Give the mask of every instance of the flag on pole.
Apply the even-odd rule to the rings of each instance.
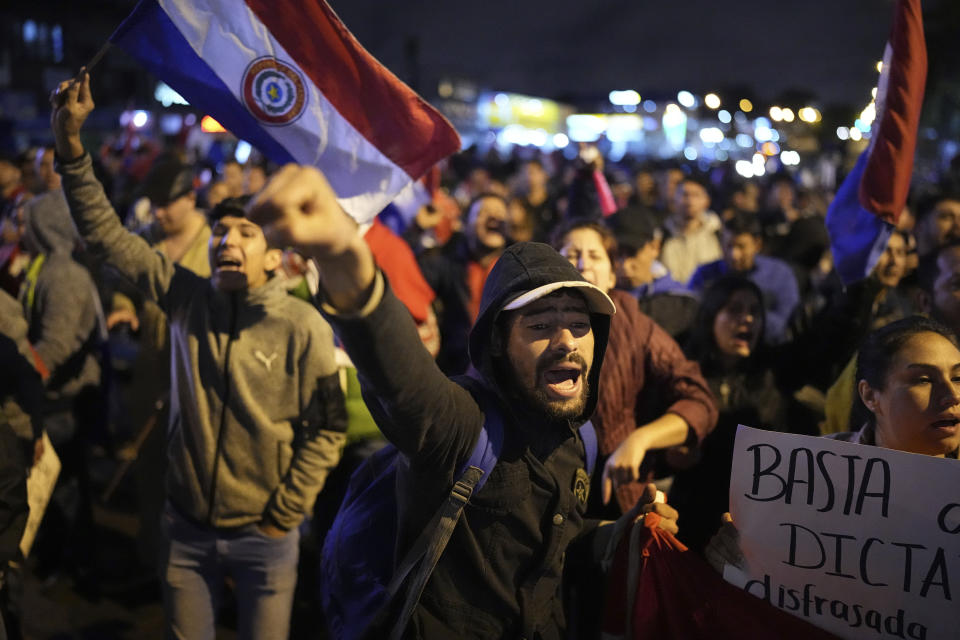
[[[315,165],[325,173],[345,210],[361,222],[367,222],[400,192],[442,158],[460,149],[459,137],[450,122],[376,60],[358,42],[323,0],[142,0],[110,39],[199,109],[211,115],[237,137],[246,140],[275,162]]]
[[[844,283],[849,284],[867,277],[884,251],[893,227],[906,203],[910,185],[927,69],[927,59],[920,0],[898,0],[889,42],[886,46],[876,98],[876,117],[872,127],[870,143],[840,187],[829,208],[826,220],[835,266]]]

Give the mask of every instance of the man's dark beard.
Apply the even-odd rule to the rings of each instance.
[[[579,364],[582,381],[582,390],[579,398],[566,400],[558,400],[549,396],[547,392],[537,386],[532,389],[526,389],[523,385],[517,384],[516,388],[528,407],[536,412],[544,414],[547,419],[552,422],[560,422],[574,420],[581,416],[585,409],[590,390],[587,376],[588,366],[585,360],[576,352],[563,357],[550,359],[537,364],[535,383],[542,379],[543,373],[559,364],[567,362]]]

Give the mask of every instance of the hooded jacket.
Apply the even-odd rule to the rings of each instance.
[[[95,354],[98,337],[99,304],[98,293],[89,272],[72,258],[76,235],[63,192],[57,191],[38,196],[24,205],[25,232],[23,243],[34,256],[21,292],[21,301],[29,326],[28,339],[50,374],[46,384],[48,395],[55,399],[73,397],[86,386],[99,384],[100,370]]]
[[[589,395],[584,412],[576,419],[562,424],[550,423],[515,397],[511,381],[498,373],[504,369],[493,348],[501,308],[521,294],[549,282],[583,280],[577,270],[546,244],[522,243],[507,249],[493,268],[485,284],[478,319],[470,335],[470,356],[477,377],[497,396],[505,423],[504,449],[486,484],[470,501],[424,591],[407,635],[420,638],[563,638],[565,622],[559,594],[565,554],[572,541],[590,529],[583,516],[586,507],[572,492],[579,472],[584,473],[584,447],[576,428],[595,410],[600,370],[609,330],[609,315],[590,314],[596,347],[588,375]],[[404,453],[409,464],[400,477],[397,495],[400,517],[399,556],[416,539],[454,483],[456,473],[473,448],[484,421],[484,410],[464,387],[445,377],[421,344],[408,314],[379,273],[369,302],[358,314],[338,315],[331,307],[321,304],[359,372],[366,400],[383,433]]]
[[[265,520],[287,530],[299,524],[312,505],[330,470],[338,463],[345,438],[346,414],[338,376],[330,327],[308,303],[288,295],[281,280],[273,279],[255,289],[228,293],[149,247],[142,238],[124,229],[92,172],[90,156],[58,165],[71,211],[80,232],[92,252],[138,286],[144,295],[158,304],[169,317],[172,385],[167,449],[169,464],[166,480],[168,500],[188,519],[212,527],[237,527]]]

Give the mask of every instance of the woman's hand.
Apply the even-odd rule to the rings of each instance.
[[[725,566],[729,564],[742,569],[746,563],[740,547],[739,533],[733,522],[729,512],[722,515],[720,528],[710,541],[704,551],[705,557],[712,567],[722,575]]]

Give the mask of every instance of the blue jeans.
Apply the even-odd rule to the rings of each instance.
[[[242,640],[287,639],[297,574],[300,534],[296,528],[281,538],[272,538],[261,532],[256,523],[227,532],[191,523],[168,504],[162,518],[162,543],[160,563],[160,577],[163,584],[166,638],[180,640],[213,640],[215,636],[215,622],[225,576],[229,575],[234,580],[238,614],[238,637]]]

